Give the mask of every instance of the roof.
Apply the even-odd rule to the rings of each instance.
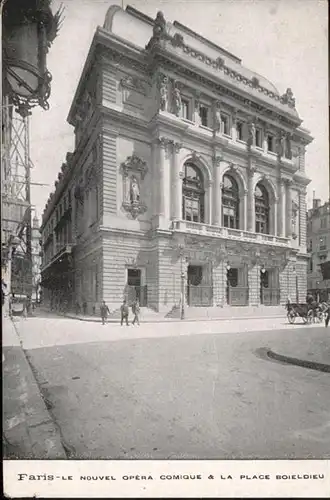
[[[289,114],[298,117],[298,114],[294,106],[290,105],[286,102],[280,102],[281,94],[272,82],[265,77],[251,70],[243,65],[241,59],[177,21],[172,22],[174,23],[166,22],[166,31],[172,37],[179,35],[183,37],[184,43],[191,49],[204,55],[207,59],[217,60],[217,58],[221,58],[228,69],[227,73],[217,71],[217,77],[225,82],[227,81],[232,85],[259,98]],[[153,35],[154,20],[150,17],[135,9],[128,5],[124,11],[119,5],[112,5],[108,10],[105,17],[103,28],[115,35],[123,39],[127,39],[127,33],[129,33],[129,42],[144,50]],[[254,88],[250,83],[246,83],[247,79],[250,82],[254,80],[259,88]],[[188,52],[181,54],[187,59]],[[212,70],[210,66],[206,69]],[[190,59],[193,64],[194,59]]]

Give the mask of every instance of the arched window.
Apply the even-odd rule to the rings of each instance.
[[[189,221],[200,222],[204,222],[204,203],[205,195],[203,177],[199,169],[191,163],[186,163],[184,167],[183,190],[183,219]]]
[[[263,185],[258,183],[255,189],[255,232],[260,233],[269,234],[269,196],[267,190]]]
[[[222,198],[222,202],[223,226],[231,228],[238,229],[239,227],[239,194],[238,185],[236,181],[232,176],[228,175],[224,175],[223,179]]]

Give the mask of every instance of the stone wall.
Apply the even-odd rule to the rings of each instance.
[[[260,304],[260,265],[257,264],[252,267],[248,267],[248,274],[249,296],[249,305],[252,306],[256,306]]]
[[[117,214],[117,159],[116,136],[103,130],[102,139],[102,143],[101,156],[103,168],[101,195],[102,209],[102,215],[107,214]]]
[[[226,303],[226,264],[223,260],[214,264],[213,269],[213,305],[219,307],[223,307]]]
[[[296,271],[298,282],[298,296],[299,302],[303,303],[306,301],[307,289],[307,272],[308,260],[306,259],[299,259],[299,256],[297,262],[296,267]]]
[[[171,246],[166,237],[158,240],[158,285],[159,289],[158,304],[158,310],[166,312],[173,308],[174,305],[179,305],[180,301],[181,287],[181,264],[179,255]],[[184,263],[183,271],[186,277],[186,263]]]

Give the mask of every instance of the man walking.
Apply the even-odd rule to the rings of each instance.
[[[102,322],[103,326],[106,322],[108,314],[110,314],[110,311],[108,307],[105,302],[106,301],[102,301],[100,308]]]
[[[330,319],[330,301],[328,301],[327,304],[327,309],[325,311],[325,327],[328,327]]]
[[[138,325],[140,325],[139,320],[139,318],[140,308],[138,299],[136,299],[133,303],[132,308],[132,312],[134,315],[133,322],[132,320],[132,325],[134,325],[136,321]]]
[[[123,303],[121,306],[121,326],[122,326],[125,319],[126,324],[126,326],[129,326],[128,320],[129,310],[127,304],[126,299],[124,299]]]

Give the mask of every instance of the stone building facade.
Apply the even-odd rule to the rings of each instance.
[[[180,305],[217,307],[240,305],[282,305],[288,298],[305,300],[307,284],[306,219],[306,187],[309,181],[305,173],[305,149],[312,139],[308,131],[302,128],[291,88],[281,95],[268,80],[244,67],[240,59],[176,21],[169,24],[159,12],[154,20],[130,7],[111,6],[102,27],[97,28],[68,117],[75,131],[75,152],[68,153],[43,214],[42,230],[44,260],[42,273],[45,297],[57,304],[65,301],[70,305],[85,302],[90,309],[104,299],[110,307],[118,307],[124,296],[139,297],[141,304],[165,313]]]
[[[314,199],[312,208],[308,210],[307,219],[307,249],[310,256],[308,266],[308,272],[307,276],[308,286],[308,291],[318,298],[318,300],[326,300],[330,299],[330,202],[327,202],[322,205],[320,199]]]

